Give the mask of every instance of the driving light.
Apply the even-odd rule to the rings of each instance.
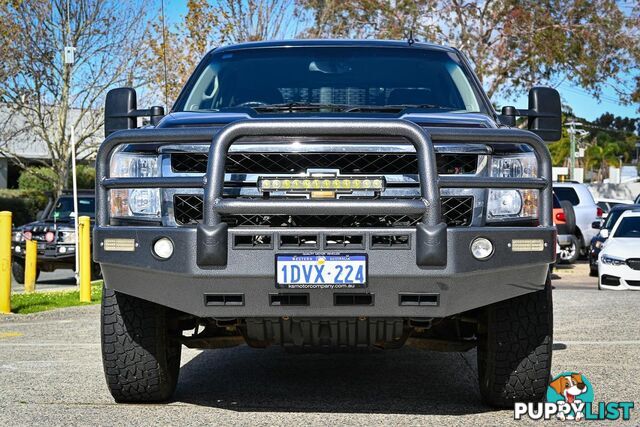
[[[24,237],[22,232],[18,231],[12,233],[12,241],[15,242],[20,242],[24,240]]]
[[[174,251],[174,247],[172,242],[169,238],[163,237],[155,242],[153,246],[153,251],[157,257],[163,259],[167,259],[171,257]]]
[[[110,191],[110,205],[111,217],[123,217],[156,218],[160,217],[160,193],[158,188],[153,189],[115,189]],[[112,156],[110,164],[110,177],[127,177],[142,178],[158,176],[158,157],[155,155],[146,155],[133,153],[117,152]]]
[[[489,258],[493,253],[494,249],[492,243],[488,239],[481,237],[474,239],[471,245],[471,252],[474,257],[479,260],[483,260]]]
[[[330,190],[334,192],[351,192],[355,190],[383,191],[385,187],[385,181],[383,177],[345,176],[305,177],[297,178],[293,176],[291,177],[259,177],[257,183],[259,191],[266,193],[280,191],[295,193],[304,193],[308,194],[323,190]]]

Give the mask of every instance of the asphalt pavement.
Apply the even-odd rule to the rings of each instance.
[[[438,353],[405,348],[399,350],[362,353],[290,354],[277,347],[257,351],[245,346],[221,350],[183,350],[182,368],[174,401],[161,405],[119,405],[114,403],[105,386],[100,355],[98,306],[86,306],[33,314],[0,317],[0,425],[169,425],[446,425],[477,425],[534,424],[530,421],[514,421],[511,410],[496,411],[480,403],[477,381],[476,353]],[[640,292],[598,291],[584,263],[567,268],[559,268],[554,276],[554,312],[555,318],[553,374],[568,370],[582,372],[592,382],[596,401],[640,401],[640,320],[638,316]],[[631,425],[640,424],[640,407],[632,413]]]
[[[74,271],[69,269],[60,269],[52,272],[41,272],[36,282],[36,291],[47,291],[68,290],[76,288],[76,281],[74,275]],[[12,275],[12,292],[24,292],[24,284],[16,282],[14,277]]]

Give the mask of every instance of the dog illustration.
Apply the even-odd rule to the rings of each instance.
[[[558,394],[564,397],[565,402],[569,404],[575,403],[577,404],[583,402],[576,398],[587,391],[587,386],[584,382],[580,373],[572,373],[574,374],[559,377],[549,384]],[[580,412],[566,417],[568,419],[572,419],[579,420],[583,418],[584,414]],[[565,418],[565,413],[558,413],[558,418],[564,420]]]

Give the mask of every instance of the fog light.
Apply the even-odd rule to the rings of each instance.
[[[472,254],[475,258],[479,260],[483,260],[489,258],[493,253],[493,245],[488,239],[480,237],[473,240],[471,246],[471,250]]]
[[[153,250],[156,256],[162,259],[167,259],[171,257],[174,249],[173,244],[171,240],[165,237],[159,239],[155,242],[153,246]]]

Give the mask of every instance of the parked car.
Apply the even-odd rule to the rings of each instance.
[[[603,245],[622,213],[629,210],[640,212],[640,204],[630,204],[632,205],[621,204],[612,208],[606,220],[598,220],[593,222],[592,227],[600,231],[592,239],[590,245],[588,256],[590,267],[590,275],[596,277],[598,274],[598,257]]]
[[[605,243],[599,256],[598,271],[599,278],[598,289],[622,290],[640,290],[640,212],[627,210],[623,212],[611,231],[611,235]]]
[[[37,244],[37,257],[36,280],[42,270],[49,272],[59,269],[75,269],[75,251],[76,237],[74,219],[74,209],[73,196],[68,193],[64,193],[56,199],[51,201],[36,221],[14,228],[12,232],[12,251],[13,255],[12,274],[16,282],[23,283],[25,270],[25,248],[27,240],[35,240]],[[91,217],[92,221],[95,215],[95,191],[80,191],[78,197],[78,209],[80,217],[84,215]],[[98,263],[93,263],[92,277],[96,278],[100,277],[100,267]]]
[[[575,214],[576,226],[575,234],[579,243],[580,252],[585,255],[588,253],[589,244],[591,240],[598,232],[592,228],[592,223],[597,219],[603,217],[603,209],[597,206],[593,197],[587,187],[583,184],[575,182],[558,182],[553,184],[553,188],[555,193],[561,201],[567,201],[572,205]]]
[[[603,218],[606,218],[610,210],[614,207],[622,204],[625,205],[630,205],[635,203],[631,200],[625,200],[605,198],[599,198],[596,203],[598,207],[602,208],[603,214]]]
[[[575,235],[575,216],[572,205],[566,201],[561,202],[554,193],[553,196],[553,220],[557,230],[557,262],[564,263],[571,263],[575,262],[579,255],[578,240]]]

